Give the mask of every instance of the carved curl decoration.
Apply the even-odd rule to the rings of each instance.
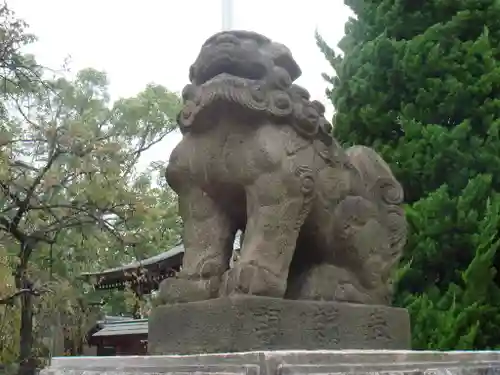
[[[272,117],[283,123],[291,124],[299,134],[308,139],[313,139],[321,135],[329,138],[332,126],[324,117],[324,108],[319,102],[307,100],[304,95],[297,95],[298,90],[306,90],[296,85],[284,89],[274,88],[270,89],[268,85],[257,83],[250,83],[246,80],[238,77],[228,77],[197,87],[191,84],[185,87],[183,95],[184,101],[184,106],[178,119],[179,125],[183,133],[191,131],[203,131],[204,123],[198,119],[203,118],[206,111],[213,110],[215,104],[222,102],[228,104],[233,104],[253,112],[258,112],[264,117]]]

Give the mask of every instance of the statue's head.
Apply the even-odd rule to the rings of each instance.
[[[325,107],[317,101],[310,101],[310,95],[305,89],[293,83],[301,74],[301,70],[286,46],[272,41],[266,37],[255,32],[243,31],[226,31],[215,34],[204,43],[196,60],[190,68],[189,75],[191,83],[185,87],[182,94],[184,106],[178,117],[178,123],[182,132],[204,131],[210,122],[211,126],[222,117],[237,121],[243,118],[248,119],[248,113],[269,118],[279,119],[279,123],[287,123],[295,127],[298,132],[307,137],[313,137],[320,133],[328,140],[331,126],[324,118]]]
[[[199,86],[221,75],[228,75],[253,80],[265,80],[272,75],[283,75],[282,79],[290,84],[301,75],[301,70],[293,58],[289,49],[281,44],[273,42],[266,37],[255,32],[243,31],[226,31],[215,34],[204,43],[196,60],[190,69],[190,79],[193,84]]]

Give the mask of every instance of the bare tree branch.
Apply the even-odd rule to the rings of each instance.
[[[0,299],[0,305],[6,305],[13,304],[16,298],[24,294],[30,294],[34,296],[40,296],[42,292],[46,292],[46,291],[34,289],[20,289],[11,295],[7,297],[3,298]]]
[[[37,176],[28,190],[25,198],[19,207],[18,211],[17,211],[15,216],[12,221],[13,226],[17,227],[22,219],[23,216],[29,209],[30,202],[37,187],[47,172],[48,172],[59,155],[62,153],[56,150],[49,158],[47,163]]]

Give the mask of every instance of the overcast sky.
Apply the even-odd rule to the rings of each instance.
[[[114,98],[134,95],[151,82],[162,84],[171,90],[180,92],[188,80],[188,68],[195,58],[202,43],[212,34],[221,30],[221,0],[124,0],[10,0],[9,3],[18,16],[26,20],[31,26],[31,31],[40,39],[31,50],[43,65],[58,69],[69,54],[72,71],[90,67],[106,71],[110,81],[111,94]],[[297,82],[309,90],[313,98],[321,100],[327,107],[329,117],[333,110],[324,93],[326,85],[321,76],[322,71],[331,73],[331,69],[315,44],[314,33],[316,27],[330,45],[336,45],[344,33],[344,25],[351,12],[340,0],[234,0],[233,19],[233,28],[256,31],[288,46],[302,69],[303,75]],[[180,134],[172,134],[162,145],[151,150],[146,158],[150,160],[167,160],[171,150],[180,139]]]

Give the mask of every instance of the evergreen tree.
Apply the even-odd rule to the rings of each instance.
[[[342,54],[337,53],[317,34],[317,43],[335,71],[335,76],[324,76],[333,86],[327,91],[336,109],[334,120],[336,138],[348,144],[364,144],[374,147],[390,164],[405,189],[410,235],[397,280],[395,303],[408,308],[412,317],[413,349],[477,349],[500,348],[500,277],[496,271],[500,265],[499,237],[500,203],[500,2],[496,0],[345,0],[356,16],[346,23],[346,34],[338,46]]]

